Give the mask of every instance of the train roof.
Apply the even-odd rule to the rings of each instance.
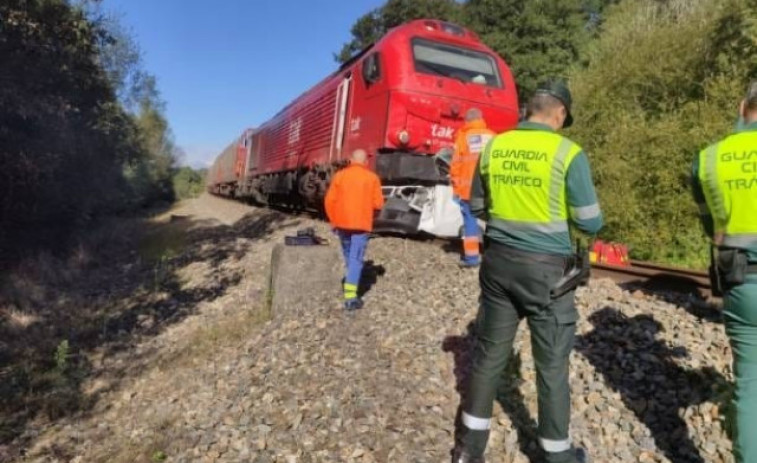
[[[343,71],[359,60],[377,45],[393,36],[398,34],[411,35],[414,33],[422,33],[437,32],[439,37],[443,37],[448,40],[451,39],[458,42],[474,42],[481,43],[478,35],[468,29],[449,22],[433,19],[417,19],[402,24],[389,29],[378,41],[370,44],[343,63],[334,71],[319,81],[304,92],[296,97],[281,109],[267,121],[260,125],[261,127],[284,113],[298,101],[306,96],[339,73]]]

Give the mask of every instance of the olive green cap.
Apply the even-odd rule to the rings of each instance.
[[[564,81],[557,79],[553,79],[542,83],[538,86],[535,93],[538,94],[547,94],[559,100],[564,106],[566,110],[566,118],[563,124],[563,129],[571,126],[573,122],[573,117],[571,112],[572,98],[570,91]]]

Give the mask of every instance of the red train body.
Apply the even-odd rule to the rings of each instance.
[[[388,203],[375,222],[378,231],[417,232],[422,211],[433,196],[434,187],[447,183],[432,155],[452,145],[455,132],[462,124],[465,112],[472,107],[480,108],[492,130],[502,131],[516,125],[518,117],[517,91],[510,70],[504,61],[481,42],[475,34],[458,26],[435,20],[417,20],[392,29],[383,37],[291,103],[270,120],[253,130],[248,130],[218,157],[208,174],[208,190],[214,193],[262,201],[319,208],[332,174],[347,162],[352,151],[361,148],[368,152],[370,165],[381,177]]]

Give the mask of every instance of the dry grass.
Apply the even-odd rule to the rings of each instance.
[[[176,390],[187,389],[187,378],[193,376],[197,366],[219,361],[222,357],[222,353],[239,347],[265,323],[270,319],[270,312],[261,304],[241,313],[234,311],[207,325],[201,324],[187,335],[180,346],[152,363],[151,371],[157,371],[159,376],[151,379],[151,383],[161,386],[150,390],[149,397],[141,397],[144,402],[160,401],[157,397],[170,397]],[[96,461],[107,461],[113,463],[154,463],[162,461],[170,461],[171,449],[189,446],[192,442],[183,442],[184,437],[177,430],[182,418],[175,414],[160,417],[146,426],[146,437],[136,439],[130,436],[117,433],[108,437],[108,443],[103,451],[91,457]],[[143,377],[151,376],[149,372],[144,372]]]
[[[270,318],[270,310],[257,283],[245,282],[246,243],[235,242],[239,230],[194,217],[181,219],[119,220],[92,231],[65,255],[38,254],[24,261],[0,281],[0,450],[9,443],[15,449],[28,449],[27,455],[51,456],[65,462],[80,454],[87,461],[142,462],[170,461],[171,451],[186,443],[186,437],[177,434],[182,425],[182,411],[164,400],[199,388],[198,365],[222,363]],[[97,427],[82,429],[88,438],[73,437],[65,427],[76,411],[87,411],[87,421],[99,421]],[[247,237],[267,233],[279,217],[267,215],[249,220]],[[56,350],[64,340],[67,351],[65,366],[57,366]],[[42,430],[41,435],[26,439],[24,432]],[[165,405],[165,413],[154,408]]]
[[[137,219],[113,219],[88,232],[65,254],[41,252],[21,260],[15,267],[0,274],[0,400],[0,444],[10,441],[23,431],[26,422],[39,416],[54,420],[76,411],[90,402],[79,388],[91,368],[89,357],[91,349],[111,339],[112,333],[106,329],[109,320],[136,304],[138,293],[135,289],[128,292],[134,301],[111,292],[108,286],[140,288],[140,284],[148,290],[155,285],[149,267],[157,265],[146,257],[142,263],[138,253],[140,241],[146,242],[148,251],[162,256],[162,263],[178,254],[185,244],[179,227],[166,225],[167,231]],[[56,362],[56,348],[71,341],[64,368]],[[139,294],[143,302],[148,302],[147,297],[142,290]],[[143,240],[146,228],[155,230]]]
[[[138,250],[140,258],[147,262],[154,263],[174,258],[182,253],[185,249],[187,240],[186,233],[186,225],[181,222],[173,222],[161,226],[143,236],[139,244]]]
[[[262,305],[257,305],[241,313],[234,313],[215,321],[209,325],[202,325],[190,334],[183,345],[171,354],[160,359],[158,368],[190,368],[199,363],[215,359],[219,352],[242,344],[258,329],[264,324],[271,319],[271,311]]]
[[[109,443],[104,450],[92,456],[93,460],[112,463],[159,463],[167,460],[167,452],[171,445],[175,445],[181,436],[174,435],[174,428],[180,417],[174,415],[160,417],[147,426],[147,435],[126,440],[109,439]]]

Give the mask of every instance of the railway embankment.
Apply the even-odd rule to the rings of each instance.
[[[144,299],[111,298],[132,301],[122,307],[144,326],[80,351],[89,366],[77,389],[86,404],[81,410],[61,417],[29,420],[15,442],[26,450],[22,461],[323,462],[447,462],[456,434],[455,420],[469,367],[478,294],[476,271],[457,268],[457,255],[438,242],[383,237],[372,240],[366,255],[365,309],[346,315],[337,294],[319,292],[271,318],[265,307],[272,248],[299,227],[312,226],[324,237],[330,237],[327,225],[305,216],[293,216],[206,196],[181,206],[161,227],[179,227],[183,245],[162,259],[164,284],[160,292]],[[730,445],[725,424],[731,378],[729,346],[716,311],[692,295],[621,287],[603,278],[578,291],[578,306],[581,314],[571,371],[573,439],[600,462],[730,462]],[[537,462],[535,374],[527,330],[524,325],[516,343],[516,352],[498,403],[487,462]],[[146,272],[140,289],[129,288],[132,295],[148,290]]]

